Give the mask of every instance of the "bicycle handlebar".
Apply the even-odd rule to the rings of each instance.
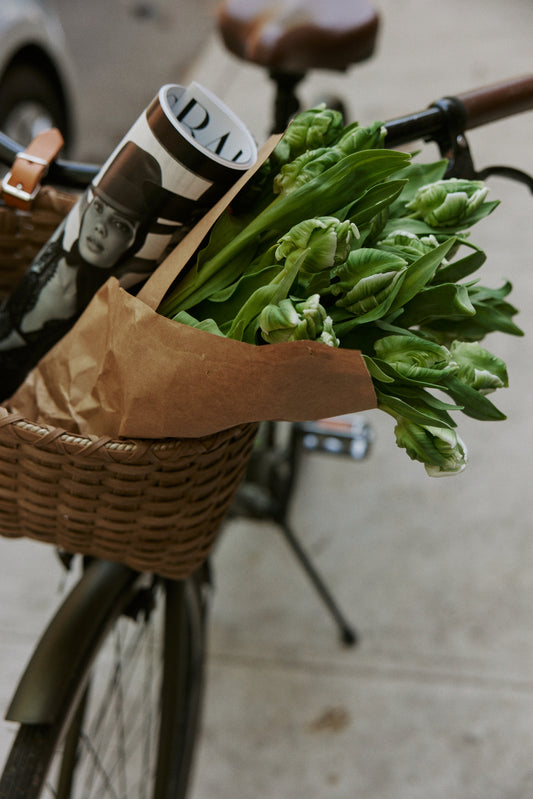
[[[404,144],[418,139],[437,140],[453,131],[457,134],[520,113],[533,109],[533,74],[529,74],[497,83],[450,97],[445,97],[433,103],[429,108],[414,114],[397,118],[385,123],[387,130],[387,143],[395,145]]]
[[[393,145],[404,144],[422,139],[429,140],[437,140],[453,131],[457,134],[507,117],[533,109],[533,74],[527,74],[522,76],[500,82],[454,96],[442,98],[425,110],[394,119],[384,124],[387,130],[387,143]],[[71,188],[84,189],[96,175],[100,167],[96,165],[63,160],[57,160],[52,163],[45,179],[46,183]],[[0,131],[0,160],[10,167],[21,147]]]
[[[456,99],[463,105],[466,116],[466,129],[472,129],[506,117],[533,109],[533,74],[527,74],[511,80],[490,85],[483,88],[457,95]]]

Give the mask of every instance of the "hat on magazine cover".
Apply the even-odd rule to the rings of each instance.
[[[95,193],[105,202],[113,206],[116,210],[139,219],[145,218],[153,212],[153,203],[161,189],[162,178],[161,167],[155,158],[132,141],[128,141],[121,149],[94,189]]]

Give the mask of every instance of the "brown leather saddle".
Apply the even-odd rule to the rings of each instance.
[[[225,0],[218,10],[218,27],[226,47],[235,55],[247,61],[270,69],[292,72],[306,72],[312,69],[343,70],[370,57],[374,53],[379,23],[378,13],[364,0]]]
[[[299,109],[299,102],[294,89],[309,71],[318,69],[344,71],[352,65],[370,58],[375,50],[379,25],[379,14],[366,0],[223,0],[217,12],[218,30],[227,50],[239,58],[267,69],[276,86],[273,132],[282,132],[290,119]]]

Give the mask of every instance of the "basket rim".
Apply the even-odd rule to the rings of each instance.
[[[214,444],[218,445],[245,432],[258,424],[254,422],[247,422],[234,427],[214,432],[202,437],[193,437],[154,439],[131,438],[117,439],[110,437],[85,435],[68,432],[62,428],[30,420],[0,404],[0,434],[3,429],[16,428],[15,436],[22,443],[33,443],[44,448],[49,444],[72,454],[96,454],[103,450],[110,456],[123,454],[132,456],[145,454],[149,451],[156,453],[170,452],[180,449],[181,454],[209,450]]]

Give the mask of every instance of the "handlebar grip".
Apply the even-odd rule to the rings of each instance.
[[[460,94],[454,96],[462,105],[466,115],[466,129],[470,129],[516,114],[533,109],[533,74],[526,74],[519,77]]]

